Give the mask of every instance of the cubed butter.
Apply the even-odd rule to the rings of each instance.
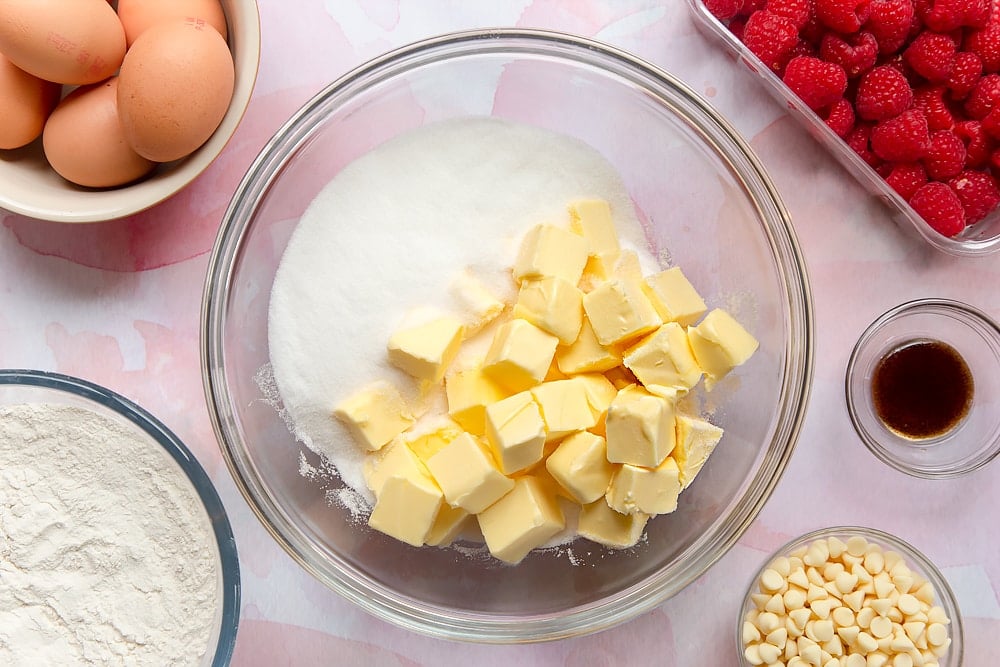
[[[465,271],[452,286],[452,294],[465,314],[463,321],[466,336],[476,333],[499,317],[506,305],[483,285],[481,281],[468,271]]]
[[[593,328],[599,344],[607,346],[624,342],[649,332],[658,327],[662,321],[638,284],[632,281],[616,278],[600,285],[583,297],[583,308]]]
[[[572,379],[543,382],[529,391],[539,407],[546,429],[546,440],[555,440],[574,432],[588,429],[596,424],[598,416],[592,411],[585,384]]]
[[[450,373],[445,379],[445,386],[449,416],[470,433],[477,435],[485,435],[485,407],[506,397],[509,393],[484,374],[481,368],[471,368]]]
[[[512,312],[513,316],[528,321],[544,331],[557,337],[562,344],[567,345],[573,343],[579,335],[582,322],[582,294],[575,284],[558,277],[545,277],[538,279],[524,280],[521,284],[517,299]]]
[[[549,276],[562,278],[574,285],[578,284],[587,260],[588,253],[586,239],[568,230],[549,225],[536,225],[525,235],[513,268],[513,276],[519,282],[526,279],[535,279]]]
[[[391,363],[416,378],[433,382],[440,381],[445,371],[457,354],[462,341],[465,326],[453,317],[442,317],[420,325],[398,331],[391,336],[388,343],[388,356]]]
[[[631,250],[621,250],[614,258],[612,269],[612,273],[614,277],[627,281],[639,286],[642,290],[644,279],[640,262],[637,253]]]
[[[555,359],[560,371],[568,375],[581,373],[600,372],[609,370],[621,364],[622,360],[621,354],[615,349],[602,345],[597,339],[596,334],[588,318],[583,316],[579,333],[575,341],[568,345],[558,347],[555,354]]]
[[[681,488],[687,488],[701,469],[720,440],[723,434],[723,429],[703,420],[683,415],[676,415],[676,445],[671,455],[679,467]]]
[[[529,467],[542,459],[546,434],[544,422],[539,409],[530,392],[525,391],[513,395],[486,407],[486,434],[495,458],[504,474],[509,475]]]
[[[611,548],[622,549],[634,546],[640,539],[650,515],[639,512],[628,514],[622,514],[609,507],[606,500],[603,498],[582,507],[579,517],[577,533],[582,537]]]
[[[590,503],[604,496],[608,488],[615,466],[608,461],[605,439],[595,434],[584,431],[567,436],[546,460],[545,467],[555,480],[580,504]]]
[[[471,515],[463,509],[443,504],[439,511],[432,528],[425,539],[425,544],[429,546],[448,546],[459,536],[469,521]]]
[[[648,468],[626,464],[621,466],[612,477],[606,496],[607,504],[616,511],[625,514],[640,512],[651,515],[669,513],[675,511],[681,488],[679,478],[679,469],[673,458],[667,456],[660,465],[654,468]]]
[[[393,475],[386,479],[382,485],[376,504],[369,518],[368,525],[372,528],[413,546],[422,546],[433,527],[443,503],[443,493],[430,477],[424,474],[413,476]]]
[[[554,357],[558,339],[523,319],[517,318],[502,324],[497,330],[483,364],[483,373],[502,387],[511,392],[523,391],[541,382],[544,378]]]
[[[498,468],[491,453],[473,437],[467,433],[463,433],[427,461],[427,468],[441,489],[448,504],[453,507],[459,507],[473,514],[481,512],[509,491],[513,486],[513,480],[505,476]]]
[[[695,323],[706,311],[706,306],[702,298],[688,280],[679,267],[674,267],[648,277],[645,282],[644,287],[647,296],[664,322],[674,321],[685,327]]]
[[[675,447],[675,412],[673,402],[652,394],[637,386],[630,386],[618,392],[608,409],[606,420],[606,433],[608,460],[614,463],[623,463],[650,468],[658,466]]]
[[[614,386],[604,375],[597,373],[587,373],[574,376],[572,380],[582,385],[585,390],[590,408],[597,420],[605,413],[619,391]]]
[[[722,378],[734,368],[748,360],[758,347],[758,341],[726,311],[719,309],[714,309],[696,326],[688,328],[689,341],[696,361],[710,379],[716,381]]]
[[[701,378],[702,370],[695,361],[684,327],[675,322],[668,322],[623,352],[623,363],[650,392],[654,385],[679,389],[683,393],[695,386]]]
[[[462,433],[462,429],[451,423],[436,429],[418,434],[404,434],[405,442],[418,458],[425,464],[427,460]]]
[[[366,457],[364,471],[366,482],[369,488],[377,497],[380,493],[385,481],[392,476],[417,477],[423,474],[427,474],[424,464],[408,445],[402,436],[396,436],[391,443],[378,452],[370,454]]]
[[[520,562],[531,550],[544,544],[565,527],[564,515],[554,496],[546,491],[543,485],[531,476],[516,478],[514,488],[503,497],[476,517],[489,550],[494,557],[512,564]]]
[[[375,451],[381,448],[414,423],[415,419],[396,388],[387,382],[377,381],[365,387],[339,404],[334,411],[334,415],[344,423],[358,443],[368,450]]]
[[[606,200],[592,199],[576,201],[570,206],[571,224],[571,229],[587,240],[589,255],[603,255],[617,253],[620,247],[609,204]]]

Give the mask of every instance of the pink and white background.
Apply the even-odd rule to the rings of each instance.
[[[859,524],[887,530],[912,543],[938,564],[956,592],[965,622],[966,666],[1000,666],[1000,525],[994,508],[1000,506],[1000,461],[958,481],[922,481],[891,470],[868,454],[851,428],[843,398],[843,374],[853,343],[872,319],[899,302],[930,296],[960,299],[1000,318],[1000,255],[971,261],[933,253],[888,222],[887,210],[874,201],[742,70],[697,31],[684,0],[496,0],[488,3],[451,0],[259,0],[263,50],[257,88],[244,121],[222,156],[190,187],[161,205],[131,218],[93,225],[59,225],[0,214],[0,367],[35,368],[71,374],[100,383],[140,403],[160,418],[186,442],[213,478],[232,520],[241,560],[244,603],[233,665],[635,665],[736,666],[733,640],[735,617],[746,581],[768,553],[799,533],[830,525]],[[815,382],[809,411],[795,455],[769,503],[736,547],[694,584],[650,613],[604,633],[546,644],[502,647],[457,644],[415,635],[368,616],[315,581],[272,541],[239,495],[220,456],[205,405],[198,359],[199,307],[208,254],[231,193],[263,143],[291,113],[328,82],[373,56],[422,38],[453,30],[497,26],[537,27],[572,32],[622,47],[680,77],[725,115],[751,143],[775,181],[792,215],[808,265],[814,293],[817,336]]]

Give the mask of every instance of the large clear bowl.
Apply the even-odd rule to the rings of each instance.
[[[247,502],[285,550],[319,580],[368,611],[404,627],[441,637],[490,642],[518,642],[562,638],[610,627],[658,605],[701,575],[735,543],[768,499],[791,454],[802,422],[811,381],[814,334],[810,293],[804,264],[785,208],[752,151],[725,120],[674,77],[622,51],[574,36],[536,31],[508,30],[450,34],[406,47],[364,65],[326,87],[290,119],[265,146],[237,190],[226,213],[210,261],[203,306],[202,351],[205,391],[224,456]],[[269,296],[278,263],[300,216],[317,193],[343,166],[380,143],[415,127],[465,116],[496,116],[578,137],[602,153],[619,170],[641,216],[649,222],[648,239],[655,256],[676,261],[711,304],[733,304],[760,341],[760,350],[716,396],[714,419],[728,434],[675,513],[650,521],[647,540],[635,549],[615,553],[588,543],[569,559],[564,550],[536,551],[515,568],[464,555],[453,549],[414,549],[361,526],[348,511],[326,500],[340,482],[317,483],[300,475],[299,454],[316,463],[294,438],[257,383],[269,370],[267,319]],[[330,248],[330,262],[351,247]]]

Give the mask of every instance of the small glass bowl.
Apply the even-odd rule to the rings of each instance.
[[[963,627],[959,607],[953,591],[937,567],[925,556],[913,546],[899,538],[877,529],[853,526],[836,526],[817,530],[798,537],[775,550],[754,574],[748,585],[737,619],[736,628],[736,643],[741,667],[750,667],[750,663],[744,655],[744,647],[742,639],[742,627],[746,614],[755,607],[751,595],[758,592],[758,583],[764,571],[780,556],[785,556],[816,541],[835,537],[846,543],[851,537],[861,537],[887,551],[893,551],[901,555],[911,571],[930,582],[934,589],[935,597],[934,604],[943,608],[950,620],[948,631],[951,643],[947,652],[939,661],[939,667],[957,667],[963,664],[964,644]]]
[[[902,304],[888,311],[873,322],[859,339],[848,362],[846,377],[846,399],[851,420],[862,441],[877,458],[896,469],[914,476],[928,479],[957,477],[980,468],[1000,454],[1000,326],[982,311],[961,302],[943,299],[921,299]],[[974,391],[969,411],[956,426],[941,435],[925,439],[909,439],[889,429],[876,414],[870,384],[876,365],[888,352],[911,340],[936,340],[948,344],[962,356],[973,377]]]

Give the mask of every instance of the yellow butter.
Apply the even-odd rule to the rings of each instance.
[[[454,507],[459,507],[472,514],[479,513],[508,492],[513,486],[513,480],[503,475],[497,466],[490,452],[468,433],[463,433],[427,461],[427,468],[441,489],[448,504]]]
[[[564,515],[554,496],[545,489],[543,484],[531,476],[523,476],[516,479],[511,491],[484,511],[477,515],[479,525],[489,550],[494,557],[512,564],[520,562],[531,550],[544,544],[565,527]]]
[[[612,477],[606,496],[607,504],[616,511],[625,514],[640,512],[651,515],[669,513],[675,511],[681,488],[679,477],[679,469],[673,458],[667,456],[659,466],[650,468],[625,464],[620,467]]]
[[[622,363],[621,353],[612,348],[600,344],[588,318],[583,316],[579,333],[575,341],[568,345],[556,347],[555,359],[560,371],[568,375],[583,373],[608,371]]]
[[[623,250],[613,256],[612,271],[612,276],[622,280],[627,281],[639,286],[642,290],[644,279],[640,262],[637,254],[631,250]]]
[[[604,255],[618,252],[620,247],[609,204],[606,200],[592,199],[576,201],[570,207],[571,223],[570,228],[587,240],[589,255]]]
[[[479,331],[499,317],[506,305],[484,286],[481,281],[466,270],[452,286],[452,293],[466,315],[463,320],[466,337]]]
[[[584,293],[588,293],[610,279],[614,276],[614,261],[618,254],[616,253],[605,255],[593,255],[588,258],[586,263],[578,285],[579,289]]]
[[[603,373],[604,377],[610,381],[617,391],[639,382],[632,372],[623,366],[619,366]]]
[[[462,433],[462,429],[452,423],[437,429],[417,435],[404,434],[406,444],[424,464],[434,454],[444,447]]]
[[[495,458],[504,474],[509,475],[529,467],[542,459],[546,434],[545,425],[538,406],[528,391],[515,394],[486,407],[486,435]]]
[[[344,423],[358,443],[368,450],[375,451],[382,447],[413,424],[415,419],[411,411],[406,405],[397,389],[387,382],[379,381],[367,386],[346,399],[334,409],[334,415]]]
[[[649,332],[658,327],[662,321],[638,284],[632,281],[615,278],[600,285],[583,296],[583,308],[593,328],[599,344],[607,346],[621,343]]]
[[[728,374],[732,369],[748,360],[758,347],[758,341],[727,312],[720,309],[713,309],[697,326],[689,327],[687,331],[690,344],[696,361],[710,379],[716,381]]]
[[[581,384],[585,390],[590,408],[596,420],[605,413],[619,391],[611,383],[604,375],[597,373],[587,373],[573,376],[573,381]]]
[[[680,481],[682,489],[687,488],[704,465],[723,435],[723,429],[703,420],[679,414],[676,418],[676,445],[671,455],[676,461],[680,471]]]
[[[407,444],[402,436],[396,436],[391,443],[378,452],[366,456],[364,471],[366,482],[369,488],[378,497],[385,480],[392,476],[416,477],[428,473],[422,461]]]
[[[583,314],[582,307],[582,294],[576,286],[562,278],[554,277],[526,280],[522,282],[512,313],[514,318],[521,318],[557,337],[562,344],[567,345],[576,340],[581,328]]]
[[[416,378],[433,382],[438,382],[458,352],[464,332],[464,325],[454,317],[442,317],[423,324],[398,331],[391,336],[388,343],[388,356],[391,363]]]
[[[449,415],[468,432],[477,435],[485,435],[485,407],[504,398],[510,394],[484,374],[481,368],[472,368],[450,373],[445,379],[445,386]]]
[[[526,279],[535,279],[549,276],[562,278],[575,286],[579,281],[588,256],[587,243],[582,237],[570,231],[550,225],[536,225],[525,235],[513,267],[513,276],[519,282]]]
[[[629,386],[619,392],[608,408],[606,420],[606,433],[608,460],[614,463],[623,463],[651,468],[658,466],[675,447],[675,410],[671,401],[652,394],[637,386]]]
[[[605,495],[614,469],[614,465],[608,462],[605,438],[582,430],[565,438],[546,460],[545,467],[554,479],[580,504],[590,503]]]
[[[469,522],[471,515],[461,508],[455,508],[443,503],[439,511],[434,524],[425,539],[425,544],[429,546],[448,546],[460,535]]]
[[[434,525],[443,503],[443,493],[428,475],[408,476],[393,475],[387,478],[382,485],[376,504],[369,518],[368,525],[376,530],[414,546],[422,546]]]
[[[684,326],[688,326],[696,322],[706,311],[706,306],[702,298],[688,280],[679,267],[673,267],[664,271],[648,277],[644,284],[646,294],[661,317],[666,322],[674,321]]]
[[[553,359],[558,339],[523,319],[518,318],[502,324],[496,332],[483,364],[483,373],[509,392],[517,392],[527,389],[543,380]]]
[[[653,385],[680,389],[683,393],[695,386],[702,377],[702,369],[698,365],[691,350],[685,329],[675,322],[668,322],[623,352],[623,362],[633,373],[639,381],[651,391]]]
[[[581,431],[592,427],[596,424],[598,416],[592,411],[585,384],[571,379],[545,382],[529,390],[540,410],[546,429],[546,440],[555,440],[575,431]]]
[[[579,517],[577,531],[580,536],[605,546],[617,549],[624,549],[635,545],[641,537],[646,524],[649,518],[648,514],[639,512],[628,514],[623,514],[612,509],[603,497],[582,507]]]

